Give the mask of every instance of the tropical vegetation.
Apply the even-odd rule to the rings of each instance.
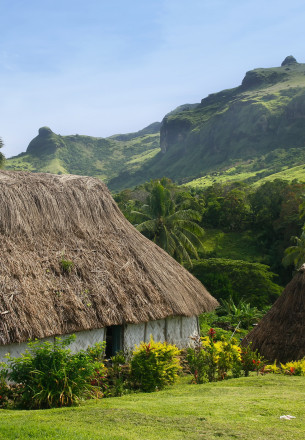
[[[132,190],[125,190],[115,195],[115,199],[125,216],[144,234],[155,242],[188,268],[207,288],[219,300],[228,300],[232,298],[235,303],[243,301],[260,310],[274,302],[280,294],[283,286],[289,282],[295,269],[304,261],[304,248],[302,244],[304,218],[302,212],[304,201],[305,184],[277,179],[273,182],[269,181],[257,187],[238,182],[225,185],[216,184],[203,189],[176,185],[167,178],[162,178],[139,186]],[[299,237],[295,246],[291,246],[292,237]],[[185,247],[186,252],[180,252],[183,244],[190,245]],[[184,231],[179,231],[179,226],[183,226]]]
[[[151,185],[150,195],[147,199],[147,204],[143,205],[141,211],[132,211],[135,221],[140,220],[140,223],[136,224],[136,228],[145,235],[152,240],[180,262],[186,261],[191,265],[191,257],[198,258],[198,250],[202,249],[202,244],[201,240],[205,232],[197,222],[201,221],[201,216],[198,211],[191,209],[182,209],[176,207],[169,190],[158,181],[154,181]]]

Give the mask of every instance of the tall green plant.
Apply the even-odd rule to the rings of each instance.
[[[201,240],[204,234],[204,230],[195,222],[200,221],[201,217],[200,213],[191,209],[175,211],[175,205],[171,197],[170,191],[166,188],[158,181],[153,182],[151,193],[148,199],[148,204],[143,207],[142,211],[133,211],[138,223],[136,227],[139,231],[152,240],[172,256],[179,262],[186,261],[191,265],[191,256],[198,258],[197,250],[202,248],[202,244]]]
[[[292,265],[294,265],[296,269],[300,268],[301,265],[305,263],[305,229],[303,229],[303,230],[300,237],[293,237],[291,238],[295,241],[295,245],[288,247],[285,251],[285,255],[282,261],[285,266]]]
[[[27,408],[46,408],[68,406],[78,403],[81,398],[89,394],[91,387],[90,380],[94,374],[96,368],[96,364],[91,357],[90,353],[82,351],[73,355],[67,346],[76,338],[72,336],[63,340],[60,338],[55,338],[55,343],[36,341],[28,343],[28,348],[20,357],[8,357],[8,361],[10,370],[8,374],[9,380],[23,385],[23,391],[21,401],[21,406]]]
[[[149,343],[141,343],[134,352],[131,361],[131,379],[133,382],[135,387],[145,392],[150,392],[162,389],[167,385],[174,383],[181,368],[179,362],[179,351],[177,347],[166,343],[156,342],[151,338]]]

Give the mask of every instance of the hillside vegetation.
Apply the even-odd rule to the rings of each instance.
[[[229,181],[244,180],[250,183],[263,179],[280,177],[305,180],[305,174],[303,170],[305,137],[305,64],[299,64],[291,56],[279,67],[265,69],[261,68],[247,72],[240,86],[209,95],[198,104],[181,106],[164,117],[160,132],[161,152],[144,164],[140,172],[125,174],[114,179],[109,185],[118,190],[122,185],[131,187],[142,181],[144,176],[154,178],[166,176],[179,183],[188,183],[193,186],[208,186],[216,182],[224,183]]]
[[[138,132],[122,135],[117,135],[107,138],[101,138],[79,135],[62,136],[54,133],[47,127],[40,128],[38,136],[31,141],[26,152],[21,154],[6,161],[6,169],[39,172],[48,172],[58,174],[64,173],[94,176],[106,181],[116,176],[123,171],[133,172],[142,167],[145,162],[153,157],[160,151],[159,144],[159,123],[155,123]]]
[[[226,183],[239,180],[252,184],[257,184],[277,178],[305,181],[305,124],[305,64],[297,63],[292,56],[286,58],[280,67],[255,69],[247,72],[240,86],[209,95],[196,104],[184,104],[167,114],[161,123],[154,123],[136,133],[116,135],[106,138],[97,138],[79,135],[59,136],[46,127],[40,128],[38,136],[30,143],[26,152],[7,160],[6,167],[8,169],[77,174],[95,176],[105,181],[111,190],[116,191],[133,187],[152,178],[168,177],[178,183],[187,183],[193,187],[206,187],[216,183]]]

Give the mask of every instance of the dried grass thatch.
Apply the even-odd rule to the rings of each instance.
[[[218,303],[198,281],[166,253],[144,237],[125,219],[114,202],[106,186],[97,179],[87,177],[0,171],[0,345],[25,341],[31,338],[39,338],[126,323],[137,323],[160,319],[171,315],[192,316],[214,309]],[[61,263],[62,258],[73,262],[71,273],[64,272]]]
[[[283,363],[294,360],[302,359],[305,355],[305,266],[304,264],[291,281],[266,315],[261,320],[255,328],[247,335],[241,344],[246,345],[252,342],[253,349],[257,349],[261,355],[272,362],[276,360]]]

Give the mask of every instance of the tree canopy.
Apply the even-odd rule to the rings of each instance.
[[[147,199],[147,204],[142,206],[141,210],[137,211],[132,211],[137,222],[136,227],[139,231],[152,240],[172,256],[179,262],[186,261],[191,265],[191,257],[198,258],[197,250],[202,248],[201,238],[203,237],[204,232],[197,222],[201,219],[200,213],[192,209],[178,209],[177,211],[169,189],[163,186],[159,180],[152,183],[151,193]]]

